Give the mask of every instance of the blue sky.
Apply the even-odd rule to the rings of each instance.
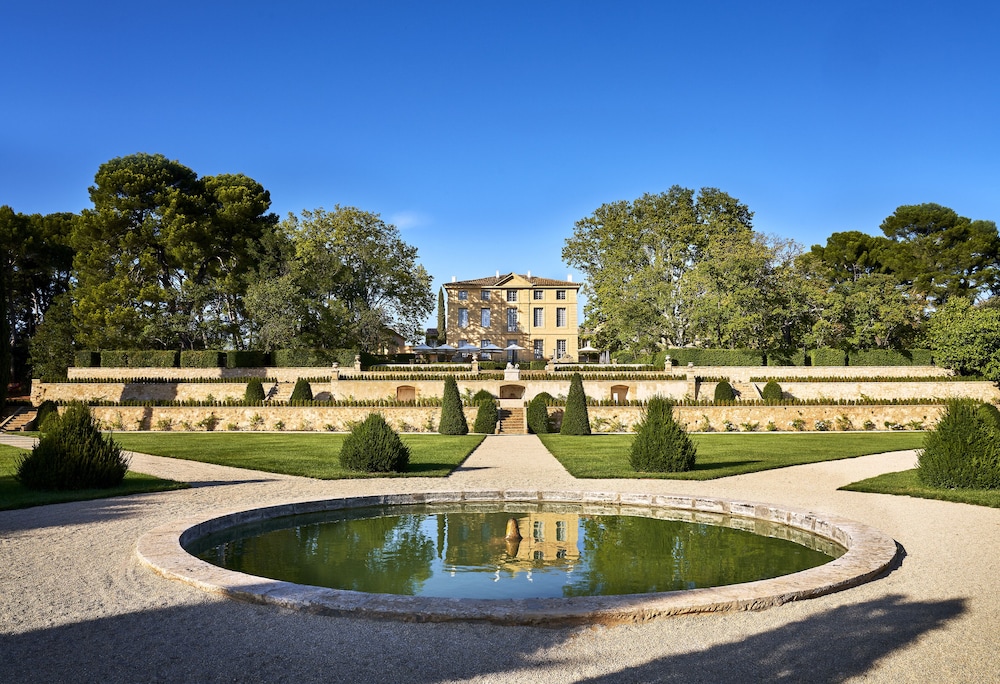
[[[437,282],[512,271],[562,278],[569,272],[559,253],[575,222],[603,203],[682,186],[720,188],[750,205],[757,230],[799,240],[807,247],[843,230],[874,232],[898,205],[936,201],[974,219],[1000,220],[1000,138],[997,134],[1000,62],[1000,5],[983,2],[498,2],[61,2],[23,1],[5,3],[0,128],[0,201],[23,213],[77,211],[89,205],[87,190],[100,163],[135,152],[163,153],[202,174],[245,173],[269,188],[277,213],[348,204],[379,213],[399,226]]]

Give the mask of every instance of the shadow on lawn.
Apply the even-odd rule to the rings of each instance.
[[[60,681],[86,673],[88,680],[106,682],[161,681],[341,681],[354,683],[403,681],[421,683],[496,677],[512,681],[547,667],[573,669],[576,656],[586,668],[595,661],[589,649],[561,649],[589,628],[502,627],[460,623],[404,623],[348,617],[327,617],[207,597],[202,604],[136,612],[0,637],[0,673],[6,681]],[[795,681],[837,682],[864,674],[881,659],[962,614],[964,601],[908,602],[896,594],[859,604],[839,607],[771,630],[693,652],[662,655],[654,645],[647,662],[585,681],[596,682],[640,681],[645,682]],[[603,629],[603,639],[623,637],[635,630],[684,631],[688,618],[679,617],[666,624]],[[634,645],[622,643],[623,653],[636,654]]]

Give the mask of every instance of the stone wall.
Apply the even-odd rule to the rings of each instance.
[[[916,377],[938,377],[955,375],[951,370],[935,366],[696,366],[692,367],[677,366],[667,370],[668,374],[683,376],[692,373],[700,377],[717,377],[739,382],[749,382],[751,378],[759,378],[763,377],[776,379],[789,378],[872,378],[891,377],[895,378]]]
[[[835,400],[868,397],[875,399],[893,399],[930,398],[941,399],[965,397],[988,402],[997,402],[1000,398],[1000,390],[995,383],[979,381],[923,381],[909,382],[795,382],[781,383],[784,396],[788,398],[808,400],[817,399],[826,399]],[[754,383],[760,391],[765,383]]]
[[[269,378],[284,382],[295,382],[298,378],[331,377],[333,371],[331,367],[259,367],[237,368],[171,368],[147,367],[141,368],[119,367],[112,368],[96,367],[68,368],[67,377],[71,380],[89,379],[112,380],[125,380],[137,378],[151,378],[169,380],[242,378],[256,377]],[[340,368],[339,372],[344,373],[353,370]]]

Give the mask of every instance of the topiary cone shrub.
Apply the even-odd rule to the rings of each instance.
[[[673,419],[671,403],[661,396],[654,396],[649,401],[631,447],[629,457],[631,467],[638,472],[683,472],[693,469],[696,457],[696,448],[684,429]]]
[[[476,433],[487,434],[492,434],[495,432],[497,423],[499,419],[498,411],[496,403],[491,395],[489,399],[481,401],[478,405],[479,407],[472,431]]]
[[[560,433],[564,435],[591,435],[591,430],[585,392],[583,386],[581,373],[575,372],[572,376]]]
[[[438,430],[439,434],[454,435],[464,435],[469,432],[468,425],[464,413],[461,399],[455,378],[450,376],[446,378],[443,392],[441,416]]]
[[[778,402],[782,400],[783,396],[783,392],[780,384],[773,380],[766,383],[761,392],[762,399],[767,402]]]
[[[339,457],[341,466],[350,470],[368,472],[402,472],[408,467],[410,453],[408,448],[380,414],[371,412],[364,421],[354,427],[344,441]]]
[[[254,378],[248,382],[245,392],[244,403],[247,405],[256,405],[262,403],[265,398],[265,394],[262,383],[260,379]]]
[[[56,416],[53,420],[58,419],[58,408],[56,403],[51,400],[43,400],[36,410],[36,416],[34,422],[34,429],[43,432],[48,430],[47,422],[51,416]]]
[[[923,448],[918,457],[918,477],[924,484],[945,488],[1000,489],[1000,432],[990,414],[982,410],[982,404],[972,399],[953,399],[948,401],[946,411],[934,429],[925,435]]]
[[[30,489],[61,490],[111,488],[119,485],[128,469],[129,459],[124,455],[120,446],[109,437],[105,437],[98,428],[87,406],[79,402],[72,402],[62,416],[51,416],[46,420],[47,429],[31,452],[20,458],[16,464],[16,479]]]
[[[543,392],[536,396],[530,400],[526,412],[526,420],[529,431],[535,434],[547,434],[551,432],[547,407],[547,398],[551,400],[551,395]]]
[[[731,402],[735,400],[735,392],[731,384],[727,381],[723,380],[716,385],[714,393],[714,402]]]
[[[313,401],[313,394],[309,382],[303,378],[299,378],[296,382],[290,397],[289,403]]]

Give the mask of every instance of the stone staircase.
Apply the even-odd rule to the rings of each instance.
[[[499,411],[499,418],[497,434],[527,434],[527,428],[524,408],[501,408]]]
[[[12,415],[0,421],[0,432],[8,432],[23,431],[35,418],[37,414],[37,409],[26,407],[19,407]]]
[[[277,382],[266,392],[265,401],[287,402],[290,398],[295,386],[295,382]]]
[[[737,395],[737,398],[742,401],[759,400],[762,398],[760,392],[755,384],[750,382],[731,381],[730,382]]]

